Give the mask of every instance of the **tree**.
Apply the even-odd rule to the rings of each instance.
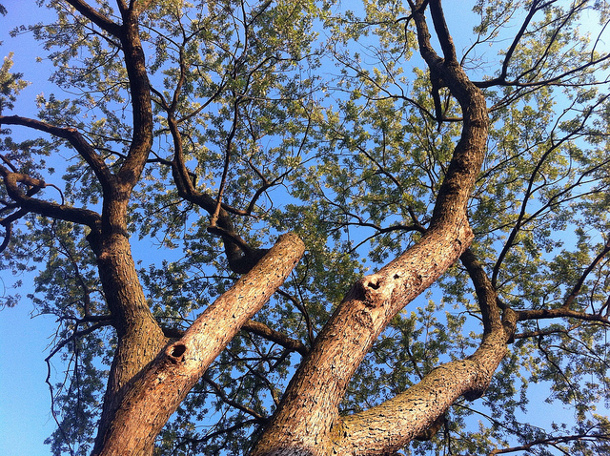
[[[54,454],[136,455],[175,454],[329,455],[334,454],[499,454],[523,451],[539,454],[601,454],[609,451],[610,421],[595,409],[608,395],[609,255],[608,54],[602,43],[610,5],[597,1],[472,2],[477,23],[471,36],[450,19],[439,0],[366,1],[353,12],[330,1],[130,1],[51,0],[56,22],[28,28],[43,42],[57,71],[50,78],[64,93],[38,97],[38,118],[9,113],[24,83],[7,58],[1,72],[3,268],[19,271],[32,259],[40,265],[32,298],[43,313],[57,315],[59,339],[49,358],[62,353],[70,369],[53,398],[59,428],[50,440]],[[548,402],[573,408],[573,425],[553,423],[546,430],[526,421],[538,401],[530,392],[535,383],[548,386]],[[583,35],[582,23],[600,23]]]

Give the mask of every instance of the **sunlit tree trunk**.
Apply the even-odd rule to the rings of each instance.
[[[107,426],[106,432],[98,437],[94,455],[141,455],[152,454],[155,439],[166,422],[208,367],[240,329],[269,299],[290,273],[304,252],[304,245],[296,235],[285,235],[280,237],[277,243],[250,272],[241,277],[235,285],[212,304],[192,325],[182,338],[159,351],[154,361],[131,379],[126,392],[121,398],[118,409]],[[133,356],[137,354],[127,350]]]

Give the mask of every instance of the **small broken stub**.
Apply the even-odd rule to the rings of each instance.
[[[172,363],[177,364],[184,360],[184,355],[186,351],[186,345],[182,342],[176,342],[168,347],[166,351],[168,358]]]

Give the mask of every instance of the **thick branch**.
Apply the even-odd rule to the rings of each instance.
[[[295,375],[259,447],[254,451],[254,455],[273,454],[273,447],[279,445],[285,449],[299,447],[308,448],[315,454],[324,454],[313,450],[319,447],[319,442],[331,437],[331,427],[335,421],[339,403],[355,370],[381,331],[395,314],[436,280],[461,254],[463,250],[471,241],[471,232],[464,219],[460,225],[426,233],[421,241],[400,257],[375,274],[365,277],[355,284],[316,340],[315,345]],[[300,410],[307,410],[308,414],[301,414]]]
[[[461,260],[468,272],[475,287],[479,305],[482,316],[485,334],[490,333],[494,328],[498,328],[502,326],[499,308],[497,304],[498,299],[496,291],[484,270],[482,265],[469,248],[461,255]]]
[[[518,321],[537,320],[543,319],[564,318],[573,318],[578,320],[604,323],[602,324],[610,325],[610,317],[597,314],[590,314],[569,309],[563,307],[552,309],[545,309],[523,310],[517,312],[518,317]]]
[[[129,192],[135,186],[144,167],[152,145],[153,127],[152,107],[150,85],[145,60],[145,56],[139,36],[138,17],[135,10],[131,9],[123,11],[123,21],[122,32],[120,36],[130,87],[131,102],[133,113],[133,136],[128,154],[118,174],[119,179],[122,184],[126,185]]]
[[[437,36],[441,45],[445,61],[448,62],[457,63],[457,57],[455,47],[446,23],[440,0],[430,0],[430,9],[431,15]]]
[[[3,179],[5,187],[9,196],[16,202],[23,211],[32,212],[49,217],[68,221],[79,224],[87,225],[93,229],[98,225],[100,218],[96,212],[85,209],[68,206],[31,197],[29,192],[25,193],[19,188],[19,184],[24,184],[36,188],[42,188],[47,185],[42,180],[36,179],[24,174],[11,172],[3,166],[0,166],[0,175]]]
[[[334,434],[340,437],[334,455],[357,455],[368,456],[389,454],[400,449],[427,429],[431,425],[460,397],[465,395],[470,399],[477,398],[487,388],[496,369],[506,352],[507,334],[501,328],[485,341],[473,356],[463,360],[451,362],[438,367],[423,378],[421,382],[404,392],[376,407],[344,419],[333,430]]]
[[[0,116],[0,124],[9,125],[17,125],[26,127],[37,130],[68,141],[80,155],[91,167],[102,187],[104,193],[108,193],[113,183],[113,177],[104,160],[75,128],[68,128],[58,127],[42,121],[14,115],[12,116]]]
[[[108,428],[115,420],[115,414],[123,402],[124,395],[139,377],[144,367],[150,364],[168,342],[152,313],[140,283],[127,237],[121,233],[106,235],[102,229],[101,233],[91,233],[88,237],[89,242],[96,255],[100,280],[104,291],[104,296],[112,316],[112,323],[116,331],[118,340],[105,394],[103,408],[98,428],[96,443],[105,435]]]
[[[304,454],[325,454],[321,447],[332,438],[331,429],[337,417],[338,407],[350,379],[377,337],[393,316],[430,285],[455,262],[472,241],[472,234],[466,219],[466,206],[482,163],[486,146],[488,123],[487,111],[484,96],[468,79],[461,67],[455,62],[444,62],[432,49],[424,14],[425,2],[420,2],[413,12],[418,34],[421,53],[431,69],[440,75],[460,104],[464,115],[462,135],[456,147],[438,196],[429,228],[420,241],[377,273],[362,279],[354,285],[318,337],[312,350],[300,366],[266,432],[253,452],[255,456],[275,454],[297,448]],[[307,416],[302,416],[301,410],[308,410]],[[340,451],[340,445],[333,451]]]
[[[148,454],[157,435],[169,417],[176,409],[188,392],[203,374],[210,364],[246,322],[261,308],[284,281],[304,252],[304,244],[295,234],[281,236],[271,250],[249,273],[240,278],[235,285],[212,304],[189,328],[182,339],[167,346],[126,395],[104,438],[96,442],[95,455],[106,455],[127,456],[124,450],[129,449],[131,455]]]
[[[501,319],[497,301],[497,295],[482,266],[468,248],[461,257],[475,285],[484,323],[484,335],[480,347],[472,356],[462,360],[448,363],[437,368],[423,378],[421,382],[404,392],[376,407],[344,419],[335,426],[333,433],[340,436],[336,444],[336,454],[355,455],[383,455],[401,448],[433,425],[461,395],[471,400],[478,398],[487,388],[495,371],[507,352],[507,343],[512,340],[517,321],[515,313],[509,309],[505,311],[505,318]]]
[[[98,12],[85,2],[81,0],[65,0],[71,5],[80,13],[103,30],[114,36],[119,36],[120,32],[120,26]]]

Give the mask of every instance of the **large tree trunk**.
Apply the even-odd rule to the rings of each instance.
[[[345,419],[338,416],[338,408],[350,379],[377,337],[394,315],[440,277],[466,250],[473,237],[467,221],[466,207],[485,154],[488,126],[486,102],[482,92],[470,82],[457,60],[452,42],[447,32],[439,1],[430,2],[431,12],[445,58],[440,58],[432,48],[424,14],[428,1],[421,1],[413,9],[413,18],[416,23],[421,54],[430,68],[432,77],[441,79],[461,105],[463,116],[463,130],[438,196],[429,229],[419,242],[377,273],[364,278],[355,284],[318,337],[310,354],[303,362],[289,386],[277,411],[254,451],[255,456],[290,455],[319,456],[333,454],[389,454],[405,445],[438,418],[459,396],[484,390],[505,352],[508,338],[502,328],[486,338],[482,353],[470,359],[442,366],[424,378],[420,384],[396,398],[364,413]]]
[[[104,403],[96,440],[96,446],[102,444],[104,435],[115,419],[115,414],[122,403],[125,394],[137,379],[144,367],[152,361],[168,342],[150,311],[137,275],[128,239],[120,233],[102,241],[90,235],[90,241],[97,255],[100,278],[104,288],[106,301],[112,316],[118,339],[104,399]]]
[[[160,351],[153,363],[133,379],[104,435],[98,437],[93,454],[108,456],[146,455],[152,453],[155,438],[186,395],[213,361],[242,327],[269,299],[290,273],[304,252],[304,245],[296,235],[283,235],[276,244],[249,273],[245,274],[233,287],[219,298],[197,319],[181,339],[168,345]]]

